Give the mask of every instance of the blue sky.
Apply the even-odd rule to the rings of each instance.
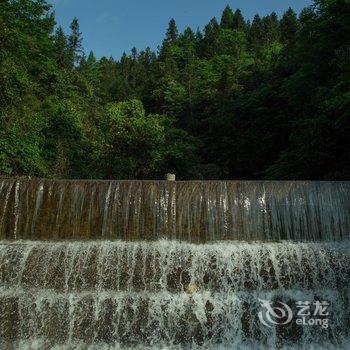
[[[298,13],[306,6],[311,4],[312,0],[185,0],[61,0],[49,0],[48,2],[54,5],[57,23],[67,30],[72,19],[76,16],[79,20],[84,40],[83,44],[86,52],[93,50],[97,57],[105,56],[119,58],[125,50],[128,54],[133,46],[141,50],[148,46],[155,50],[163,39],[170,18],[174,17],[181,32],[188,25],[194,29],[201,28],[214,16],[220,19],[223,8],[228,4],[234,9],[240,8],[245,17],[250,19],[257,13],[263,15],[275,11],[280,14],[290,6]]]

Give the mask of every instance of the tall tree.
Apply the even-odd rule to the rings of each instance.
[[[168,28],[166,34],[166,42],[173,43],[177,40],[178,36],[178,31],[177,26],[175,21],[176,20],[172,18],[169,23]]]
[[[204,35],[204,36],[202,44],[202,51],[205,57],[209,58],[214,56],[220,53],[222,48],[221,45],[220,35],[221,33],[221,29],[218,23],[216,18],[215,17],[211,19],[211,21],[205,26]]]
[[[55,57],[58,64],[60,68],[65,69],[69,68],[71,63],[71,58],[69,50],[67,49],[68,45],[68,40],[61,26],[59,26],[56,31],[54,37],[55,53]]]
[[[248,38],[250,46],[252,49],[256,49],[261,46],[261,45],[263,41],[264,30],[264,26],[260,16],[257,13],[254,17],[254,18],[250,27],[249,34]]]
[[[241,31],[245,31],[246,29],[246,23],[242,14],[240,10],[238,9],[237,9],[234,14],[233,19],[233,23],[232,28],[235,30]]]
[[[69,52],[70,52],[72,63],[74,65],[78,65],[83,57],[84,53],[82,45],[82,34],[80,31],[80,26],[77,18],[74,18],[70,26],[71,32],[71,33],[68,39]]]
[[[283,16],[280,22],[281,39],[284,44],[288,45],[295,41],[297,32],[299,27],[299,23],[296,14],[291,7],[283,14]]]
[[[232,10],[230,6],[228,5],[227,5],[223,12],[221,19],[220,26],[225,29],[233,29],[234,21],[234,15]]]
[[[178,38],[178,30],[175,19],[172,18],[169,22],[167,32],[166,31],[166,36],[163,42],[160,52],[160,57],[163,61],[164,60],[170,55],[170,51],[171,47],[175,44]]]
[[[263,29],[263,43],[267,45],[270,45],[278,41],[280,37],[280,33],[279,22],[277,15],[274,11],[270,15],[263,17],[262,21]]]

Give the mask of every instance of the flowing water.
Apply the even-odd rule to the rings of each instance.
[[[350,227],[350,185],[345,182],[219,182],[95,181],[61,181],[10,179],[0,179],[0,239],[65,239],[70,238],[146,240],[169,239],[184,240],[192,242],[203,242],[215,240],[295,240],[299,241],[340,240],[349,237]]]
[[[0,304],[0,349],[274,349],[350,349],[350,275],[349,200],[350,187],[348,183],[276,182],[126,182],[63,181],[4,179],[0,181]],[[319,318],[320,324],[297,325],[295,321],[300,300],[312,304],[328,302],[327,314]],[[261,319],[262,301],[281,302],[294,314],[291,322],[277,315],[273,324],[264,324]]]

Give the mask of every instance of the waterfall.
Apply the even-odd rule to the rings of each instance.
[[[298,241],[326,241],[341,240],[350,236],[350,185],[345,182],[253,182],[246,181],[214,182],[100,181],[60,181],[13,179],[0,179],[0,239],[111,239],[144,240],[173,239],[194,242],[202,242],[222,240],[265,241],[291,240]]]
[[[23,346],[42,341],[48,346],[95,346],[103,344],[111,346],[173,346],[195,344],[209,349],[219,344],[228,347],[263,344],[270,348],[276,347],[281,341],[294,343],[293,329],[287,328],[283,332],[267,329],[257,318],[259,307],[259,299],[273,300],[277,298],[290,303],[295,300],[328,300],[331,304],[332,321],[328,329],[317,327],[305,327],[298,335],[299,346],[331,339],[339,343],[345,339],[349,328],[349,305],[350,243],[220,243],[200,245],[167,241],[151,242],[29,242],[0,243],[0,335],[4,342],[18,342]],[[188,288],[196,285],[196,292],[191,294]]]
[[[350,349],[350,184],[345,182],[245,182],[83,181],[61,181],[17,179],[0,179],[0,349],[177,349],[181,350],[192,349],[260,349]],[[311,311],[307,317],[298,316],[302,306],[308,305]]]

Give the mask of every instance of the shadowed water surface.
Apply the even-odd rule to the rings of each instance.
[[[111,181],[64,181],[9,179],[1,179],[0,184],[0,239],[116,239],[139,240],[176,239],[194,242],[202,242],[220,240],[280,240],[311,241],[340,240],[349,236],[350,228],[350,186],[348,182],[248,182],[244,181],[220,182]]]

